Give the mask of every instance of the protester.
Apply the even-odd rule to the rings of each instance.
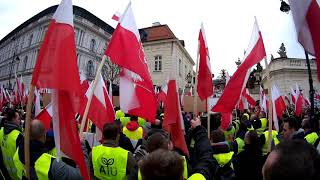
[[[45,179],[54,179],[58,180],[77,179],[83,179],[79,169],[71,166],[60,160],[58,160],[53,156],[47,153],[48,150],[45,148],[46,134],[44,126],[42,122],[38,120],[32,120],[30,126],[30,180]],[[24,144],[21,144],[14,159],[16,167],[17,167],[19,176],[23,175],[22,171],[26,171],[24,169]],[[88,164],[88,152],[86,152],[86,148],[81,148],[83,149],[86,161]],[[21,179],[21,177],[18,178]]]
[[[292,116],[291,116],[287,119],[285,119],[283,129],[283,137],[285,140],[292,139],[304,139],[304,130],[298,127],[300,127],[300,126],[297,120],[297,119]]]
[[[279,143],[275,148],[270,154],[263,167],[263,176],[264,180],[276,180],[280,179],[297,180],[316,180],[320,179],[320,159],[319,155],[314,147],[304,141],[300,140],[290,140]]]
[[[19,145],[23,143],[23,138],[22,131],[20,125],[20,117],[17,111],[16,111],[12,109],[8,109],[6,112],[6,119],[4,123],[4,128],[3,126],[0,130],[0,145],[1,149],[0,154],[1,160],[0,158],[0,163],[1,170],[4,175],[4,176],[8,176],[12,179],[18,179],[18,177],[16,173],[17,170],[15,166],[13,161],[13,157]],[[1,167],[3,164],[5,168]]]
[[[136,116],[132,116],[131,119],[131,121],[124,126],[123,129],[123,134],[124,134],[130,139],[133,146],[135,149],[137,146],[137,141],[143,137],[143,128],[139,126],[138,121],[138,117]]]
[[[261,145],[262,147],[260,140],[256,131],[252,130],[251,130],[246,133],[245,138],[245,144],[244,151],[238,154],[233,161],[234,168],[236,176],[236,178],[240,180],[244,179],[249,180],[253,180],[262,179],[262,177],[261,170],[264,162],[263,161],[262,152]]]
[[[304,138],[309,144],[314,145],[315,145],[315,143],[319,137],[317,133],[312,131],[311,126],[310,120],[308,119],[304,119],[302,122],[302,128],[304,129],[304,133],[305,137]]]
[[[92,179],[123,179],[127,177],[137,177],[137,166],[136,162],[132,153],[120,147],[119,146],[118,142],[120,135],[120,129],[117,123],[106,123],[103,128],[103,137],[104,141],[101,145],[93,147],[92,151],[90,155],[90,170]]]

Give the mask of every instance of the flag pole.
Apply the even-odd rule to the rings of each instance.
[[[267,57],[265,57],[264,60],[266,68],[267,77],[268,87],[267,85],[268,91],[268,95],[270,103],[269,102],[268,123],[268,152],[271,152],[272,134],[272,105],[274,104],[270,102],[272,102],[271,95],[271,90],[270,75],[270,71],[267,61]]]
[[[26,110],[25,128],[24,146],[25,165],[26,175],[27,178],[30,179],[30,129],[31,117],[32,103],[34,98],[34,94],[35,86],[31,84],[30,85],[30,90],[29,92],[27,105]]]
[[[197,90],[198,80],[197,80],[199,65],[199,45],[198,48],[196,63],[196,70],[195,81],[195,85],[194,92],[195,90],[194,97],[194,102],[193,106],[194,114],[194,120],[197,116],[198,112],[197,101],[198,103],[198,95]]]
[[[209,98],[211,97],[208,97],[207,100],[207,125],[208,137],[210,140],[210,116],[211,112],[210,114],[211,110],[209,104]]]
[[[97,70],[95,78],[93,82],[93,84],[92,86],[89,90],[89,94],[88,99],[84,113],[83,117],[82,118],[80,129],[79,135],[81,136],[79,137],[82,137],[84,128],[86,121],[90,106],[91,102],[95,87],[96,87],[98,80],[99,77],[103,66],[106,60],[107,56],[105,55],[103,55],[102,60]]]

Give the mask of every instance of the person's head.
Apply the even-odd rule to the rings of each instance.
[[[172,144],[171,142],[168,134],[159,132],[157,132],[148,137],[147,141],[148,151],[150,153],[158,149],[172,150]]]
[[[46,133],[44,125],[42,121],[38,120],[34,119],[36,120],[32,120],[30,126],[30,140],[35,140],[40,141],[44,143],[45,143],[46,139]]]
[[[159,149],[155,151],[146,156],[147,157],[140,162],[140,167],[142,178],[144,180],[181,180],[183,179],[183,169],[184,171],[183,159],[179,154],[173,151],[170,151],[162,149]]]
[[[218,130],[213,130],[211,133],[211,142],[213,143],[217,143],[226,141],[224,133],[221,129],[216,129]]]
[[[252,121],[252,125],[255,130],[256,130],[262,127],[262,124],[260,120],[258,119],[259,120],[255,119]]]
[[[275,180],[279,179],[298,180],[302,179],[307,180],[313,180],[320,179],[320,157],[317,153],[316,149],[306,142],[302,140],[289,140],[279,143],[275,148],[270,154],[267,159],[263,167],[262,171],[264,180]]]
[[[138,116],[136,116],[132,115],[130,119],[132,121],[136,121],[137,123],[138,120]]]
[[[119,139],[120,134],[120,130],[119,125],[115,122],[111,123],[106,123],[103,127],[103,136],[105,140],[115,140]]]
[[[310,119],[303,119],[302,124],[301,124],[303,129],[305,130],[303,131],[310,131],[311,129],[311,124],[309,120]]]
[[[293,117],[291,117],[286,120],[285,121],[283,127],[283,135],[284,139],[290,139],[293,133],[299,129],[298,121]]]
[[[260,118],[266,118],[266,113],[264,111],[260,111],[260,116],[259,114]]]
[[[20,116],[18,112],[13,109],[8,109],[7,114],[7,118],[5,119],[9,122],[13,123],[17,125],[20,125]]]
[[[256,131],[255,130],[252,130],[248,131],[245,135],[245,136],[244,140],[246,145],[250,145],[252,147],[256,147],[258,148],[260,144],[259,137]]]

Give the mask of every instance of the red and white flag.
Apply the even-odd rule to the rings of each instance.
[[[184,97],[185,91],[184,93],[185,90],[183,88],[180,98],[181,106],[184,107]]]
[[[138,116],[146,119],[152,122],[155,120],[157,105],[157,100],[153,89],[153,85],[147,64],[140,38],[139,32],[136,25],[131,6],[131,3],[129,3],[116,28],[113,34],[109,44],[106,50],[105,55],[109,56],[112,62],[122,68],[120,75],[120,106],[123,111],[129,114]]]
[[[34,93],[34,95],[35,99],[34,97],[35,112],[35,116],[36,116],[41,112],[40,99],[40,92],[35,88]]]
[[[286,106],[284,101],[281,95],[277,86],[275,84],[272,88],[272,98],[273,112],[273,116],[274,126],[277,131],[279,131],[278,119],[281,118],[282,118],[283,113],[286,111]]]
[[[213,88],[212,77],[210,60],[208,48],[207,41],[203,25],[202,23],[198,38],[199,44],[199,65],[197,79],[197,92],[199,97],[202,101],[213,95]]]
[[[320,81],[320,45],[319,47],[320,41],[320,12],[319,1],[317,0],[289,0],[291,10],[296,30],[299,43],[303,46],[306,51],[316,57],[317,66],[318,72],[318,78]]]
[[[179,100],[179,94],[177,90],[176,80],[169,80],[168,84],[167,99],[164,106],[164,114],[163,127],[166,131],[170,133],[174,147],[175,147],[182,151],[185,155],[189,156],[189,154],[187,146],[185,141],[184,134],[183,121],[181,111]]]
[[[119,21],[120,17],[121,17],[121,13],[118,11],[116,11],[114,15],[112,17],[113,20],[118,21]]]
[[[262,111],[266,113],[267,116],[268,113],[268,111],[269,107],[268,109],[269,105],[269,102],[265,93],[264,94],[264,90],[260,85],[260,106]]]
[[[246,100],[249,105],[253,107],[257,106],[256,105],[256,102],[252,96],[250,94],[248,88],[245,88],[244,92],[243,90],[243,96]]]
[[[51,129],[51,126],[50,126],[53,115],[52,105],[51,103],[49,104],[37,115],[36,115],[35,119],[37,119],[43,122],[44,125],[46,130],[47,131]]]
[[[110,123],[114,121],[115,119],[115,113],[109,96],[108,95],[107,89],[104,81],[103,80],[101,73],[100,75],[93,93],[92,99],[87,118],[89,119],[102,131],[103,131],[103,127],[105,123]],[[92,88],[93,84],[92,82],[86,93],[86,101],[83,102],[82,106],[82,110],[80,114],[83,115],[87,102],[89,94]]]
[[[71,0],[62,0],[51,20],[47,31],[41,46],[33,74],[31,83],[38,88],[45,88],[52,89],[53,126],[55,138],[55,142],[57,151],[57,157],[61,156],[60,150],[77,164],[85,180],[90,179],[88,171],[84,160],[84,156],[81,148],[79,136],[76,125],[75,116],[79,109],[80,81],[76,56],[75,37],[73,23],[73,8]]]
[[[262,60],[266,55],[266,54],[261,33],[259,29],[257,21],[255,20],[254,26],[250,42],[244,58],[244,60],[235,73],[233,74],[225,88],[222,95],[215,106],[213,107],[212,111],[215,112],[227,113],[231,113],[238,101],[245,84],[246,84],[250,68]]]

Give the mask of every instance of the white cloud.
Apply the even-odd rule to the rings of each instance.
[[[268,55],[272,54],[276,57],[278,57],[277,51],[283,41],[286,45],[289,57],[304,57],[302,49],[297,42],[294,28],[290,14],[285,14],[279,10],[280,5],[280,1],[250,0],[213,1],[211,0],[144,0],[133,0],[132,5],[138,27],[141,28],[151,26],[153,22],[158,21],[163,24],[168,24],[171,29],[178,38],[185,40],[185,45],[191,56],[195,61],[197,50],[197,40],[201,22],[203,22],[205,27],[211,59],[212,69],[217,76],[222,68],[227,69],[231,75],[236,69],[235,61],[239,58],[243,58],[243,52],[247,47],[250,37],[254,20],[254,16],[257,16],[260,28],[263,36],[266,49]],[[0,38],[2,38],[12,30],[32,16],[48,7],[59,3],[60,0],[3,0],[0,4],[1,9],[0,14]],[[73,0],[74,4],[84,8],[114,27],[117,25],[111,18],[116,11],[122,12],[130,0]]]

